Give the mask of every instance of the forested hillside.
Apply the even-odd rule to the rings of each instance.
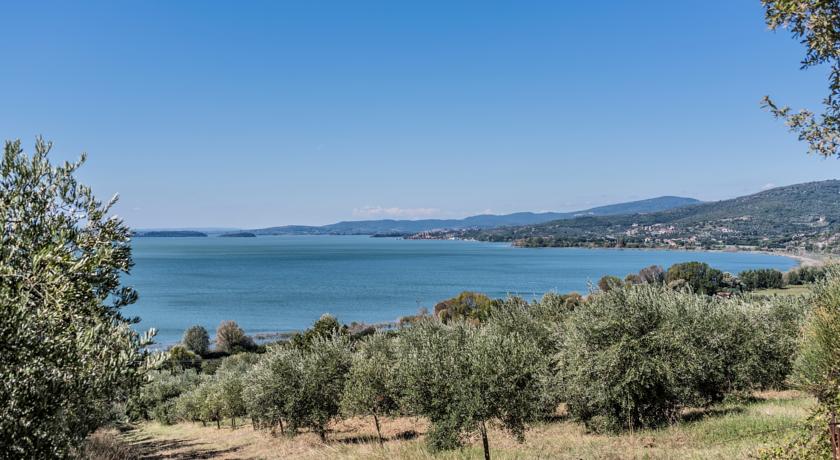
[[[534,225],[507,227],[489,230],[476,230],[415,235],[416,238],[431,238],[456,237],[492,241],[512,241],[521,246],[578,246],[635,247],[686,247],[711,248],[732,245],[772,249],[838,250],[837,233],[840,228],[840,181],[830,180],[776,188],[751,195],[723,201],[703,203],[653,213],[612,216],[589,216]]]

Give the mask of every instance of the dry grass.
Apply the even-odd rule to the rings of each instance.
[[[790,285],[783,288],[777,289],[778,288],[762,289],[751,292],[756,295],[773,296],[793,296],[806,295],[810,293],[812,289],[812,285]]]
[[[749,404],[725,404],[706,412],[694,411],[686,415],[687,421],[670,427],[612,436],[591,434],[578,424],[566,421],[538,425],[528,432],[526,442],[520,445],[510,436],[499,430],[492,430],[490,438],[493,457],[499,459],[541,458],[562,459],[674,459],[719,459],[746,458],[758,448],[774,444],[791,432],[806,416],[812,400],[796,392],[768,392],[759,394],[760,401]],[[482,458],[481,445],[474,438],[461,450],[432,455],[426,448],[422,438],[427,426],[422,419],[404,418],[386,420],[383,424],[383,433],[388,440],[382,449],[378,446],[372,421],[360,417],[334,424],[327,444],[321,443],[315,434],[304,433],[292,438],[282,436],[274,437],[246,426],[233,430],[228,426],[220,430],[195,424],[181,424],[170,426],[148,423],[121,435],[123,439],[141,452],[144,458],[171,458],[268,459],[291,458],[314,459],[387,459],[394,458],[417,459],[439,458],[450,459]]]
[[[90,460],[131,460],[139,458],[139,452],[128,442],[121,438],[120,433],[115,429],[104,429],[96,432],[87,438],[78,455],[78,457]]]

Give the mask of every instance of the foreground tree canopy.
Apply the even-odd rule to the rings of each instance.
[[[792,132],[797,133],[800,140],[808,143],[810,152],[825,156],[840,156],[840,2],[836,0],[762,0],[766,13],[765,18],[769,27],[774,30],[781,28],[788,29],[796,39],[800,40],[806,48],[805,58],[801,61],[802,69],[825,64],[829,65],[829,94],[823,99],[823,110],[820,115],[806,109],[795,113],[788,107],[780,107],[766,96],[763,103],[776,117],[784,119]]]
[[[144,340],[130,329],[128,320],[120,314],[120,309],[136,300],[136,292],[120,285],[120,277],[132,267],[128,227],[108,214],[116,199],[103,203],[95,199],[90,189],[76,181],[74,174],[83,161],[55,166],[47,160],[51,145],[38,138],[33,155],[25,155],[20,142],[6,142],[0,167],[0,218],[3,226],[0,235],[0,343],[4,344],[0,358],[0,444],[10,456],[22,458],[53,458],[70,456],[85,437],[105,419],[113,402],[124,400],[141,384],[141,371],[146,362],[140,348]]]

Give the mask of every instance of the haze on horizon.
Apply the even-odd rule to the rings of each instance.
[[[23,2],[4,5],[0,47],[7,64],[0,85],[6,109],[0,113],[0,131],[5,139],[22,138],[29,152],[38,133],[55,142],[55,159],[72,159],[84,150],[90,157],[80,175],[101,197],[120,192],[119,214],[133,227],[262,227],[291,224],[324,225],[342,220],[448,218],[527,211],[569,211],[670,194],[712,201],[753,193],[770,187],[839,177],[840,163],[803,155],[807,148],[758,105],[767,93],[794,107],[817,107],[823,95],[827,69],[798,70],[803,48],[787,34],[767,31],[760,2],[715,1],[695,3],[655,2],[563,5],[559,2],[460,3],[432,2],[410,5],[383,1],[274,3],[146,2],[131,4],[108,2],[32,4]]]

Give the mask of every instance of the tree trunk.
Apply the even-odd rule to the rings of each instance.
[[[281,418],[277,420],[279,420],[280,429],[281,431],[281,435],[285,435],[284,426],[282,420],[282,418]]]
[[[376,413],[373,413],[378,439],[381,448],[382,447],[384,446],[384,443],[381,432],[380,425],[378,417]]]
[[[206,421],[205,420],[201,420],[202,423],[205,428],[207,425]]]
[[[236,417],[234,416],[232,417],[231,418],[231,423],[232,429],[236,430]]]
[[[220,419],[218,417],[216,420],[217,425],[217,429],[220,429],[221,423]]]
[[[318,431],[319,436],[322,443],[326,443],[326,430],[323,428],[319,428]]]
[[[483,420],[480,425],[479,430],[481,434],[484,454],[484,460],[490,460],[490,450],[489,443],[486,426]]]

